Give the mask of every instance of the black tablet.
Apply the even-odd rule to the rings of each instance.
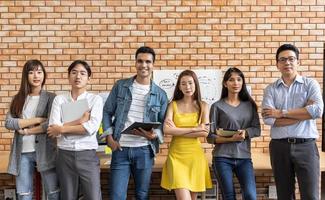
[[[126,129],[122,132],[122,134],[129,133],[134,129],[142,128],[143,129],[147,131],[149,131],[149,130],[158,128],[161,123],[159,122],[135,122]]]

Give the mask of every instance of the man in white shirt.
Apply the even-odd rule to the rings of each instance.
[[[101,97],[87,92],[86,88],[91,76],[91,70],[89,65],[85,61],[77,60],[68,67],[69,80],[71,87],[71,92],[57,96],[53,102],[49,123],[48,136],[57,138],[59,151],[58,152],[57,166],[58,174],[60,174],[59,179],[61,190],[61,199],[68,200],[78,199],[79,190],[80,190],[86,200],[101,200],[100,177],[100,167],[99,160],[96,154],[96,150],[98,147],[96,136],[97,131],[99,128],[102,118],[103,103]],[[86,99],[88,103],[89,111],[84,112],[81,117],[69,122],[64,122],[62,114],[66,111],[62,111],[62,104],[78,101]],[[78,112],[75,109],[73,112]],[[79,189],[79,185],[82,187]]]

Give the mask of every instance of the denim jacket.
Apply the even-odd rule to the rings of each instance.
[[[56,141],[48,137],[46,133],[48,125],[48,120],[47,120],[41,124],[43,129],[44,133],[36,135],[35,140],[35,148],[37,167],[38,171],[45,171],[51,169],[55,167],[56,157]],[[13,143],[11,147],[11,151],[9,159],[8,174],[19,175],[22,149],[23,136],[17,132],[20,128],[18,122],[19,118],[13,117],[9,111],[6,116],[5,122],[5,126],[7,129],[14,130],[14,134]],[[50,114],[51,107],[55,94],[42,90],[40,94],[40,99],[37,108],[36,113],[36,117],[48,118]]]
[[[108,135],[112,134],[114,140],[119,141],[121,134],[122,130],[124,127],[131,104],[132,100],[132,86],[135,79],[135,76],[130,78],[117,81],[113,87],[105,103],[103,113],[103,126],[104,134]],[[168,101],[166,93],[158,86],[152,81],[151,82],[150,91],[147,97],[145,106],[144,115],[144,122],[160,122],[163,124],[165,114],[167,107]],[[162,124],[161,126],[153,131],[158,135],[157,139],[149,141],[149,142],[154,154],[159,153],[159,144],[163,143],[163,139]]]

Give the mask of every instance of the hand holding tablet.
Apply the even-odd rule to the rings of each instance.
[[[160,122],[135,122],[126,129],[121,133],[124,134],[131,133],[133,129],[136,129],[141,128],[147,131],[148,131],[152,129],[158,128],[161,124]]]

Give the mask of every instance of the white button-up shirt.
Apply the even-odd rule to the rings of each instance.
[[[74,134],[63,134],[62,136],[58,137],[58,141],[57,146],[61,149],[73,151],[78,151],[96,149],[98,148],[98,144],[96,134],[100,126],[101,120],[102,120],[103,106],[102,98],[100,96],[86,92],[85,92],[78,96],[77,100],[87,99],[90,112],[90,120],[89,120],[81,125],[86,129],[86,133],[82,135]],[[72,102],[74,101],[71,95],[71,91],[61,95],[56,96],[53,102],[49,121],[49,125],[57,125],[61,126],[63,125],[61,105],[65,103]]]

